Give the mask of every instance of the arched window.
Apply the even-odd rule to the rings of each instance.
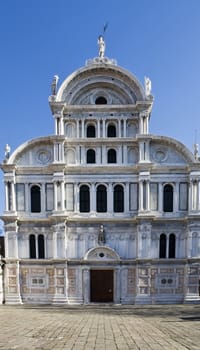
[[[95,155],[95,151],[91,149],[87,151],[87,163],[93,164],[93,162],[94,164],[96,160],[94,159],[96,158]]]
[[[167,248],[166,241],[166,236],[165,234],[161,234],[160,237],[160,241],[159,254],[159,258],[166,258],[166,246]]]
[[[90,210],[90,191],[88,186],[86,185],[82,185],[80,188],[80,212],[89,212]]]
[[[75,125],[70,123],[66,124],[66,135],[68,138],[72,138],[75,137]]]
[[[36,244],[35,235],[31,234],[29,237],[29,253],[30,259],[36,259]]]
[[[107,137],[116,137],[116,129],[115,125],[111,124],[109,126],[108,124],[107,133]]]
[[[88,125],[87,130],[87,138],[92,138],[96,136],[95,127],[94,125]]]
[[[45,252],[44,241],[44,237],[41,233],[38,237],[38,258],[40,259],[44,259],[45,257]]]
[[[169,258],[175,258],[176,242],[176,238],[174,234],[172,234],[174,233],[170,234],[169,239]]]
[[[107,162],[110,163],[116,163],[116,150],[113,149],[109,149],[107,155]]]
[[[67,164],[75,164],[75,151],[72,149],[68,149],[65,154],[66,155],[65,160]]]
[[[120,185],[116,185],[114,188],[114,212],[124,212],[124,191],[123,186]]]
[[[41,196],[40,187],[36,185],[35,185],[31,187],[31,212],[41,212]]]
[[[107,191],[105,186],[103,185],[99,185],[97,188],[97,198],[96,196],[97,204],[96,202],[97,206],[97,212],[107,212]]]
[[[163,211],[166,212],[173,212],[173,189],[172,185],[166,185],[164,186],[163,203]]]
[[[105,97],[101,96],[100,96],[96,98],[95,103],[96,104],[98,105],[107,104],[107,101]]]

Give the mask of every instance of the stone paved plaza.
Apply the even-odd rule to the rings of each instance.
[[[160,350],[183,350],[187,349],[194,350],[200,349],[200,305],[160,306],[115,306],[97,305],[95,306],[70,307],[28,306],[0,306],[0,349],[11,350],[11,349],[30,350],[59,350],[63,349],[72,350],[121,350],[136,349],[145,350],[149,349]]]

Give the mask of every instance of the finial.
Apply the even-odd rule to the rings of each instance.
[[[151,80],[147,77],[145,75],[144,81],[145,79],[145,93],[148,98],[151,94],[152,85]]]
[[[58,75],[54,75],[51,85],[51,87],[52,95],[56,95],[57,91],[57,85],[59,80],[59,76]]]
[[[5,149],[5,160],[8,160],[10,156],[11,146],[10,148],[9,144],[6,144],[5,147],[4,151]]]

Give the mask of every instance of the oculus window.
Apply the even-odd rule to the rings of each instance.
[[[100,105],[108,104],[107,103],[107,99],[105,97],[101,96],[100,96],[96,98],[95,103],[95,104]]]

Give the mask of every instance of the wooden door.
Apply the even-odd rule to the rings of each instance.
[[[113,302],[113,270],[91,270],[90,273],[90,290],[91,302]]]

